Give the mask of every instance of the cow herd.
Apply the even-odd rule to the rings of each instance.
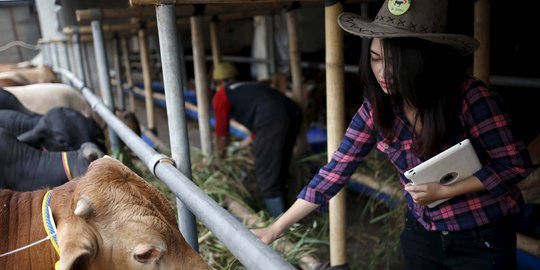
[[[68,85],[57,83],[53,72],[47,66],[27,67],[12,66],[10,71],[0,71],[0,269],[209,269],[199,255],[190,248],[180,233],[173,210],[161,194],[120,162],[105,155],[108,148],[106,125],[92,110],[80,93]],[[139,125],[132,113],[119,111],[115,114],[139,135]]]

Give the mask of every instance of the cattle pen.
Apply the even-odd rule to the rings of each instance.
[[[273,0],[248,1],[244,0],[131,0],[127,3],[95,6],[79,1],[64,4],[63,8],[71,13],[60,27],[43,33],[39,43],[44,64],[51,67],[63,82],[79,90],[92,108],[107,124],[111,150],[117,152],[123,142],[144,163],[151,173],[164,183],[176,197],[180,231],[194,251],[199,251],[196,218],[203,223],[247,269],[296,269],[283,256],[257,239],[245,225],[193,183],[188,123],[189,112],[196,114],[197,128],[201,151],[206,158],[217,155],[212,136],[211,81],[207,76],[212,67],[223,61],[243,63],[252,70],[246,72],[261,80],[275,79],[276,88],[285,92],[307,112],[309,99],[303,86],[306,68],[324,71],[325,101],[325,149],[329,158],[338,147],[346,128],[346,78],[346,74],[358,73],[358,67],[346,60],[346,38],[337,23],[337,16],[347,8],[359,9],[366,18],[371,6],[380,6],[381,1],[373,0],[344,1],[326,0],[307,0],[303,1]],[[490,75],[490,0],[479,0],[462,5],[469,8],[475,36],[484,45],[475,53],[472,74],[496,87],[540,88],[540,79],[534,74],[527,77]],[[323,44],[324,63],[302,61],[297,14],[302,8],[320,8],[323,19]],[[329,259],[331,266],[347,266],[346,188],[330,201]],[[251,57],[223,56],[221,50],[224,32],[233,32],[226,23],[254,18],[253,44],[259,44],[261,48],[252,48]],[[394,187],[382,185],[380,180],[357,173],[353,176],[357,190],[374,195],[392,207],[391,199],[398,193]],[[520,269],[540,266],[540,240],[518,233],[518,257],[521,261]],[[146,135],[141,137],[128,128],[113,112],[118,108],[135,112],[136,97],[143,97]],[[168,136],[166,144],[158,140],[158,121],[156,114],[157,94],[165,105]],[[530,193],[524,192],[526,202],[534,206],[538,205],[538,166],[523,187],[527,187]],[[287,44],[276,51],[277,25],[271,18],[277,14],[283,15],[286,30],[280,32],[286,36]],[[539,162],[538,125],[534,125],[527,143],[535,164]],[[186,56],[181,33],[190,33],[192,56]],[[286,66],[291,82],[279,82],[279,67]],[[186,92],[190,88],[195,90],[196,106],[188,103]],[[249,131],[233,122],[230,129],[248,136]],[[54,14],[52,4],[38,3],[48,14]],[[159,81],[164,93],[156,93],[155,81]],[[164,154],[155,144],[167,147],[170,153]],[[279,53],[288,55],[283,62],[278,61]],[[138,48],[138,53],[131,52],[130,48]],[[308,126],[303,126],[303,133],[307,132]],[[191,68],[185,62],[194,62]],[[264,37],[256,39],[257,33]],[[208,42],[210,49],[205,48]]]

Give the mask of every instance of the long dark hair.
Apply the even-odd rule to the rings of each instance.
[[[428,157],[438,152],[448,142],[451,132],[459,128],[459,121],[458,116],[461,106],[461,85],[466,77],[464,59],[452,49],[447,46],[415,38],[388,38],[382,40],[386,77],[389,84],[388,94],[384,93],[373,74],[370,64],[370,56],[363,60],[363,67],[361,75],[366,96],[372,104],[375,125],[383,137],[390,138],[397,135],[393,130],[395,118],[395,108],[402,107],[406,104],[417,109],[416,121],[422,124],[421,134],[414,136],[414,149],[419,156]]]

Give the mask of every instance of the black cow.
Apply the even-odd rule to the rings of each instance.
[[[28,115],[22,112],[6,110],[0,110],[0,128],[4,128],[16,135],[18,140],[38,148],[44,148],[50,151],[66,151],[79,149],[82,144],[86,142],[90,142],[98,144],[104,151],[104,137],[103,132],[96,122],[91,119],[87,118],[79,112],[69,108],[63,107],[56,107],[48,111],[44,116]]]
[[[0,88],[0,110],[11,110],[18,111],[24,113],[28,115],[39,115],[27,109],[20,101],[17,97],[10,92],[5,90],[1,87]]]
[[[35,116],[29,115],[19,111],[11,110],[5,110],[1,109],[0,112],[0,128],[4,128],[10,132],[14,135],[17,136],[26,132],[30,130],[35,127],[38,123],[42,116],[36,115]]]
[[[65,183],[72,178],[83,175],[91,161],[101,157],[104,155],[97,146],[91,143],[84,143],[79,150],[75,151],[59,152],[51,152],[41,151],[17,140],[11,133],[4,129],[0,128],[0,189],[9,189],[17,191],[30,191],[45,187],[53,187],[61,185]]]

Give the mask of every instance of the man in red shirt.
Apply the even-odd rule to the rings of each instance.
[[[258,185],[264,198],[265,205],[270,215],[275,217],[283,213],[285,206],[285,193],[289,167],[294,145],[302,123],[302,111],[293,101],[276,90],[264,84],[255,82],[235,82],[237,71],[231,63],[221,63],[214,69],[213,78],[217,84],[217,90],[212,100],[215,117],[215,129],[218,153],[223,153],[228,142],[229,130],[229,121],[232,117],[251,131],[254,144],[255,158],[255,171]]]

